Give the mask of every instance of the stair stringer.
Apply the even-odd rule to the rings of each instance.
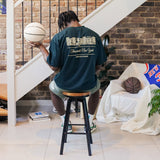
[[[52,74],[54,73],[54,72],[45,61],[43,57],[42,53],[40,53],[37,55],[31,60],[27,63],[20,69],[16,71],[16,101],[18,100],[27,93],[43,81]]]

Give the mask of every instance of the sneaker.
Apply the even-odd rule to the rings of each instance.
[[[68,131],[66,132],[71,133],[72,133],[72,126],[71,122],[69,122],[68,127]],[[64,124],[61,124],[61,128],[65,127],[64,126]]]
[[[96,126],[92,121],[92,125],[90,126],[91,132],[91,133],[95,131],[97,127]]]
[[[52,110],[53,112],[54,113],[58,113],[55,107],[54,106]]]
[[[90,129],[91,133],[93,133],[96,129],[97,128],[95,124],[92,122],[92,126],[91,124]],[[85,126],[84,128],[84,132],[86,132]]]

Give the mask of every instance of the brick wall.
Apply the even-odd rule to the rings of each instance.
[[[160,33],[160,0],[149,0],[146,2],[132,13],[124,19],[107,33],[110,37],[110,42],[109,47],[113,46],[116,47],[115,52],[111,54],[108,59],[108,62],[114,62],[114,64],[109,72],[109,74],[117,77],[121,75],[121,74],[128,65],[133,62],[152,63],[160,63],[160,56],[159,51],[160,47],[159,43]],[[51,76],[46,80],[39,85],[26,95],[22,99],[50,99],[48,85],[53,77]],[[18,43],[16,53],[16,57],[17,63],[20,64],[22,56],[21,51],[21,34],[18,32],[21,28],[21,7],[16,9],[16,39]],[[58,7],[57,9],[58,1],[56,0],[52,0],[52,37],[57,31],[57,25]],[[4,31],[5,25],[5,16],[0,16],[0,20],[2,24],[0,27],[0,50],[6,50],[6,35]],[[43,8],[42,12],[44,13],[42,19],[42,23],[47,29],[48,23],[48,0],[43,0]],[[24,17],[25,25],[31,22],[30,13],[30,2],[25,1],[25,10]],[[81,0],[79,3],[79,19],[81,20],[85,15],[85,0]],[[39,21],[39,13],[38,15],[39,7],[39,0],[34,0],[34,9],[35,11],[33,19],[35,21]],[[31,52],[28,48],[27,44],[25,42],[25,61],[28,61],[31,57]],[[88,0],[88,14],[95,8],[92,5],[96,2],[93,0]],[[67,10],[67,0],[61,2],[61,11]],[[70,1],[70,8],[76,12],[76,1]],[[0,54],[0,59],[5,65],[6,58],[5,54]],[[46,37],[45,42],[46,47],[50,39]],[[37,54],[38,50],[34,49],[33,56]],[[4,65],[0,65],[0,70],[5,69]],[[97,5],[100,5],[104,1],[100,1]],[[18,64],[17,68],[20,67]]]
[[[6,45],[6,15],[0,15],[0,23],[1,21],[0,28],[0,72],[6,70],[6,48],[7,50]]]
[[[149,0],[141,6],[128,16],[119,23],[108,32],[107,33],[110,37],[111,41],[109,47],[113,46],[116,47],[115,52],[109,56],[109,61],[115,62],[112,68],[109,73],[110,73],[110,75],[120,76],[121,74],[127,66],[133,62],[148,63],[160,63],[160,0]]]

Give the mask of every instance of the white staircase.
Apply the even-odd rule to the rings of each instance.
[[[14,40],[11,42],[13,43],[7,53],[12,55],[8,60],[8,72],[8,106],[8,113],[9,111],[8,119],[8,123],[12,126],[16,124],[16,107],[15,102],[40,83],[53,73],[53,72],[46,63],[43,59],[43,57],[41,53],[40,53],[36,56],[19,70],[15,72],[13,68],[14,68],[14,62],[13,64],[14,55],[13,57],[14,51]],[[132,12],[146,1],[147,0],[108,0],[80,22],[82,26],[83,25],[92,29],[96,32],[101,36],[122,20],[124,18]],[[8,4],[10,4],[7,9],[11,9],[13,11],[7,11],[8,15],[7,14],[8,20],[12,21],[12,17],[15,15],[10,15],[8,14],[13,14],[14,10],[10,7],[14,6],[13,0],[7,0]],[[9,36],[7,38],[12,35],[14,38],[14,33],[10,32],[14,30],[14,26],[10,28],[8,32],[7,30]],[[21,3],[22,0],[20,0]],[[10,43],[9,41],[8,44]]]

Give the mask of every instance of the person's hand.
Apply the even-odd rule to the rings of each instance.
[[[43,43],[37,42],[32,42],[28,41],[28,43],[31,47],[35,47],[39,48],[42,44]]]

